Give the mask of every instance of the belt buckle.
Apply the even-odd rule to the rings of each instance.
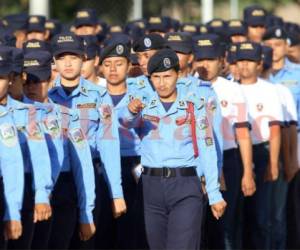
[[[171,169],[167,167],[163,167],[163,177],[166,178],[170,178],[171,176]]]

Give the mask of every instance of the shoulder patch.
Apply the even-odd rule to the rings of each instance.
[[[58,120],[53,117],[52,116],[49,120],[48,118],[44,121],[44,125],[47,132],[54,136],[57,136],[58,135],[60,131],[60,127],[58,121]]]
[[[74,144],[79,147],[83,147],[85,144],[85,138],[83,133],[81,129],[79,128],[73,128],[75,129],[70,129],[69,132],[69,136],[71,140],[73,143]]]
[[[186,100],[190,102],[194,103],[195,107],[198,109],[202,109],[205,105],[205,101],[206,101],[204,97],[197,96],[195,92],[188,92],[186,96],[187,96]]]
[[[37,122],[32,122],[32,123],[28,125],[27,130],[28,134],[30,139],[39,140],[41,140],[43,137],[43,133],[41,129],[40,124],[36,123]]]
[[[17,134],[15,128],[10,124],[5,123],[0,125],[0,137],[1,141],[5,146],[10,147],[14,147],[17,143]]]
[[[215,98],[209,98],[209,100],[207,102],[207,108],[210,112],[214,113],[217,107],[216,101]]]
[[[99,109],[100,115],[104,122],[106,122],[110,123],[112,119],[112,107],[108,104],[102,104]]]

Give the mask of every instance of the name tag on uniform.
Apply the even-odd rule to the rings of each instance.
[[[77,104],[77,106],[76,107],[80,109],[89,108],[95,108],[96,106],[96,104],[94,103],[87,103],[83,104]]]
[[[159,123],[160,119],[159,117],[155,116],[147,115],[143,115],[143,119],[146,120],[157,123]]]

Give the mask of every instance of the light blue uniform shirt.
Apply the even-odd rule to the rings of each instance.
[[[218,164],[219,174],[221,174],[221,169],[223,165],[223,146],[222,123],[222,119],[221,108],[219,103],[215,92],[211,86],[211,82],[204,81],[196,77],[190,75],[187,77],[183,77],[178,79],[177,83],[177,87],[183,88],[187,93],[188,96],[191,93],[201,100],[206,103],[206,109],[208,114],[213,117],[213,130],[218,159]]]
[[[23,197],[24,187],[24,174],[23,159],[18,137],[17,133],[17,129],[15,125],[11,114],[4,106],[0,105],[0,173],[3,180],[4,190],[5,206],[4,221],[12,221],[10,220],[20,221],[21,219],[20,211],[22,208]]]
[[[275,84],[281,84],[289,88],[293,95],[297,110],[298,118],[298,122],[300,117],[300,70],[298,69],[292,68],[286,64],[283,68],[274,75],[270,73],[269,80],[269,81]],[[299,122],[298,123],[298,129],[299,127]]]
[[[51,176],[51,164],[47,145],[44,134],[41,128],[41,125],[38,121],[41,110],[31,105],[25,104],[15,100],[8,96],[6,108],[11,111],[17,130],[22,152],[25,173],[30,173],[33,177],[33,188],[35,195],[35,203],[49,203],[49,196],[53,189],[53,184]]]
[[[41,123],[43,126],[48,147],[51,158],[52,172],[52,179],[56,182],[60,173],[72,171],[76,186],[78,200],[78,204],[80,211],[80,223],[89,223],[93,222],[93,217],[92,212],[95,205],[95,180],[91,155],[90,148],[88,142],[84,136],[80,126],[79,114],[76,110],[72,110],[54,103],[43,103],[35,102],[25,97],[24,98],[24,103],[30,103],[40,108],[44,111],[41,118]]]
[[[211,123],[206,111],[205,104],[201,99],[201,95],[199,98],[192,95],[187,96],[183,89],[177,88],[177,99],[172,105],[168,111],[166,112],[157,94],[156,94],[147,102],[145,107],[139,114],[135,115],[129,112],[128,108],[124,108],[119,114],[121,120],[130,127],[140,127],[142,132],[141,155],[141,162],[143,166],[154,168],[158,168],[167,167],[171,168],[182,167],[195,167],[199,176],[205,175],[206,185],[210,204],[214,204],[222,200],[222,196],[219,190],[217,160],[217,153],[215,148]],[[199,150],[199,157],[195,159],[191,135],[190,118],[187,114],[188,101],[193,103],[194,107],[194,112],[196,120],[197,139],[197,143]]]
[[[49,97],[53,102],[72,109],[79,110],[79,119],[84,135],[88,140],[91,150],[92,158],[95,159],[100,158],[104,166],[112,198],[118,198],[123,197],[123,192],[121,184],[120,148],[118,128],[118,122],[116,117],[111,115],[111,110],[103,101],[104,96],[107,95],[106,89],[95,85],[81,77],[77,88],[69,95],[66,94],[60,83],[60,78],[57,79],[56,86],[49,91]]]

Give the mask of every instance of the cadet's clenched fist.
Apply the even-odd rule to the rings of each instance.
[[[141,100],[138,99],[134,99],[128,104],[128,108],[131,113],[136,114],[140,112],[145,106],[141,101]]]

